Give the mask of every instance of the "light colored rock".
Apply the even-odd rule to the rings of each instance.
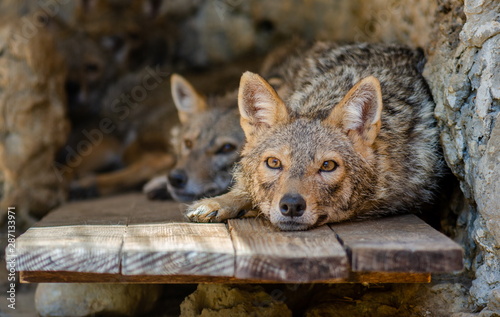
[[[91,316],[104,313],[111,315],[128,316],[140,316],[151,310],[159,297],[161,293],[161,286],[154,284],[149,285],[131,284],[71,284],[49,283],[42,283],[38,285],[35,296],[35,303],[36,309],[41,317],[70,316]]]
[[[183,301],[181,305],[181,316],[186,317],[193,317],[197,316],[204,317],[231,316],[231,317],[246,316],[250,315],[255,316],[282,317],[291,316],[291,312],[284,303],[278,301],[265,292],[262,287],[258,286],[244,285],[237,286],[217,284],[199,284],[197,290]]]
[[[66,116],[64,85],[66,68],[61,58],[55,51],[55,40],[33,15],[21,20],[3,19],[0,28],[0,169],[4,177],[3,196],[0,202],[0,220],[9,206],[16,206],[16,221],[20,230],[23,224],[31,223],[35,217],[42,216],[64,199],[63,185],[52,167],[56,151],[65,141],[69,126]]]
[[[476,277],[470,290],[472,303],[477,307],[483,307],[488,304],[492,289],[500,287],[500,213],[500,186],[498,180],[500,176],[500,129],[498,121],[500,109],[500,34],[500,25],[497,20],[500,13],[500,2],[492,0],[465,0],[463,8],[459,2],[441,1],[443,6],[463,23],[462,27],[451,19],[443,19],[440,30],[431,46],[426,72],[436,103],[436,115],[439,121],[445,156],[454,174],[460,179],[462,191],[471,204],[475,220],[466,223],[466,238],[475,241],[476,247],[465,251],[474,258],[469,259]],[[462,10],[464,14],[453,14]]]

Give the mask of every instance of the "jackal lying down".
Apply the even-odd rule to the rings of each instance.
[[[235,185],[227,194],[198,201],[190,206],[186,214],[194,222],[218,222],[244,215],[247,211],[256,209],[282,230],[305,230],[325,223],[418,210],[421,205],[431,201],[443,166],[439,153],[438,132],[433,114],[434,104],[428,87],[420,72],[424,59],[421,53],[402,46],[360,44],[341,46],[329,43],[318,42],[310,48],[290,55],[282,65],[281,79],[289,93],[280,96],[262,76],[248,72],[241,77],[238,100],[241,122],[246,141],[235,175]]]

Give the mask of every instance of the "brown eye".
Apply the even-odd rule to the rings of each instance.
[[[281,161],[278,159],[274,157],[269,157],[268,159],[267,157],[266,163],[267,167],[271,168],[272,169],[280,169],[282,166]]]
[[[191,149],[193,146],[193,144],[191,140],[187,139],[185,139],[184,142],[184,144],[187,149]]]
[[[334,171],[337,167],[338,166],[336,162],[332,160],[327,160],[329,161],[324,161],[321,166],[320,171],[326,172],[330,172]]]
[[[236,146],[234,144],[228,143],[226,143],[220,147],[217,151],[216,154],[227,154],[232,152],[236,150]]]

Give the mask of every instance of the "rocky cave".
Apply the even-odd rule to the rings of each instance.
[[[67,199],[67,188],[54,169],[57,154],[67,141],[71,127],[76,127],[81,116],[92,116],[94,109],[88,107],[83,115],[67,105],[71,97],[100,98],[111,82],[141,68],[158,65],[177,71],[219,70],[244,60],[259,58],[279,43],[295,38],[326,40],[342,42],[374,42],[399,43],[423,49],[427,58],[424,73],[433,94],[444,157],[451,171],[439,210],[430,220],[435,227],[462,245],[465,250],[465,270],[459,273],[434,275],[431,284],[230,286],[224,285],[158,286],[125,285],[96,287],[83,284],[73,287],[61,284],[60,289],[47,291],[37,295],[38,312],[43,316],[56,316],[50,293],[56,291],[98,302],[111,293],[134,298],[114,301],[113,314],[145,316],[145,310],[155,307],[149,316],[244,316],[251,312],[256,316],[473,316],[490,317],[500,315],[500,122],[500,2],[493,0],[336,0],[280,1],[244,0],[84,0],[78,1],[56,0],[23,1],[1,0],[0,6],[0,210],[3,226],[8,206],[16,206],[18,211],[18,234]],[[27,294],[24,310],[29,317],[34,302],[31,284],[23,288]],[[0,278],[2,292],[7,288],[7,274],[2,263]],[[102,313],[85,307],[80,307],[79,317]],[[84,76],[86,81],[75,95],[75,84]],[[2,231],[2,256],[7,235]],[[68,314],[69,308],[59,303],[60,309]]]

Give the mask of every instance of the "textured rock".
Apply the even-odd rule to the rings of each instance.
[[[375,317],[394,316],[448,316],[468,312],[467,297],[468,288],[460,283],[442,283],[433,284],[393,284],[365,285],[329,285],[327,289],[315,290],[309,307],[304,315],[310,317],[321,316],[371,316]]]
[[[190,36],[181,36],[180,47],[181,55],[194,65],[206,65],[210,63],[226,62],[239,56],[257,51],[266,51],[280,40],[289,39],[294,36],[341,41],[399,42],[415,46],[425,46],[433,29],[434,13],[437,7],[434,1],[413,1],[409,0],[393,1],[378,0],[374,1],[358,0],[349,1],[334,0],[297,1],[293,0],[271,1],[253,0],[249,1],[237,0],[216,0],[202,2],[198,11],[184,24],[182,33]]]
[[[161,293],[161,286],[154,284],[150,285],[128,284],[72,284],[42,283],[38,285],[35,296],[35,305],[39,315],[43,317],[62,316],[93,316],[96,314],[104,314],[115,316],[140,316],[150,311],[153,307]]]
[[[34,216],[40,217],[63,200],[63,187],[52,167],[55,153],[64,142],[69,128],[65,115],[65,95],[63,89],[66,69],[60,57],[54,51],[55,45],[54,40],[35,17],[15,21],[4,19],[0,27],[0,170],[4,177],[3,196],[0,202],[0,218],[3,218],[8,206],[16,206],[17,219],[20,230],[22,223],[30,223]]]
[[[187,297],[181,304],[181,316],[186,317],[191,317],[198,316],[202,317],[231,316],[247,316],[251,314],[255,316],[274,316],[278,317],[287,316],[291,316],[291,312],[285,304],[274,299],[259,286],[239,286],[211,284],[200,284],[195,292]]]
[[[500,2],[492,0],[473,0],[462,3],[453,1],[440,1],[441,12],[439,30],[429,50],[430,54],[425,72],[433,92],[436,103],[436,116],[438,117],[445,157],[454,174],[459,178],[464,195],[470,201],[475,220],[465,224],[466,236],[476,243],[476,253],[474,259],[470,259],[475,276],[471,290],[471,299],[474,306],[480,308],[488,304],[493,289],[500,286],[500,215],[500,187],[498,181],[500,177],[500,129],[498,121],[500,110],[500,31],[498,19],[500,12]]]

